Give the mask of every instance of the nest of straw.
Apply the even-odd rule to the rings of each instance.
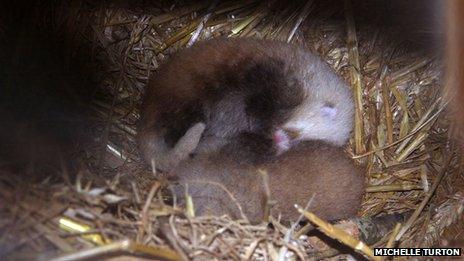
[[[76,178],[58,182],[45,179],[40,182],[30,183],[6,170],[0,170],[0,255],[11,260],[41,256],[47,258],[68,253],[62,260],[94,257],[100,254],[125,255],[138,254],[153,258],[180,259],[276,259],[281,255],[293,259],[339,255],[328,248],[324,253],[316,253],[306,237],[295,238],[293,229],[273,220],[271,225],[253,225],[223,217],[192,217],[185,214],[184,210],[165,204],[162,197],[162,185],[139,157],[134,140],[140,100],[146,81],[171,54],[198,41],[219,36],[271,38],[298,44],[320,55],[351,84],[356,106],[354,133],[347,150],[354,160],[366,166],[367,190],[360,215],[367,216],[414,211],[409,220],[386,235],[377,245],[385,247],[394,236],[401,246],[434,246],[459,219],[464,207],[464,195],[461,168],[461,154],[451,139],[452,125],[446,112],[447,99],[442,94],[442,71],[440,58],[413,51],[394,41],[373,25],[356,25],[355,9],[348,0],[342,6],[326,1],[317,4],[310,1],[281,2],[280,1],[243,1],[159,2],[155,3],[138,1],[131,6],[116,3],[78,1],[38,6],[49,11],[37,15],[38,26],[52,27],[77,49],[83,45],[91,47],[92,62],[99,65],[99,93],[89,106],[96,116],[96,127],[88,134],[98,138],[98,145],[84,150],[82,158],[85,168],[80,169]]]

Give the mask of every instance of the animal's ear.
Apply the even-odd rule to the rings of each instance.
[[[323,116],[331,120],[335,120],[338,112],[337,108],[334,107],[330,105],[325,105],[321,108],[321,112]]]

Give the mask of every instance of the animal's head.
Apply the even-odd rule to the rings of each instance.
[[[280,125],[275,131],[273,137],[278,151],[282,152],[288,149],[296,143],[303,140],[322,140],[340,146],[346,143],[352,130],[354,105],[349,88],[341,81],[330,80],[324,83],[320,83],[319,87],[309,89],[305,97],[304,101],[293,110],[284,123]]]

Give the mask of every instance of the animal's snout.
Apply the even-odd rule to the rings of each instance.
[[[273,136],[273,140],[275,144],[277,151],[278,155],[288,150],[296,143],[300,136],[300,132],[292,129],[280,129],[276,131],[275,131]]]

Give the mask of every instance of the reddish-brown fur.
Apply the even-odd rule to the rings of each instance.
[[[183,197],[186,186],[193,199],[197,215],[204,215],[209,214],[218,215],[227,214],[234,218],[242,218],[237,202],[242,207],[244,215],[253,223],[257,223],[262,220],[266,201],[263,178],[259,173],[259,169],[268,173],[271,197],[276,203],[272,210],[272,214],[276,216],[281,214],[284,221],[295,221],[299,215],[294,207],[294,203],[304,207],[310,199],[314,197],[309,209],[321,217],[328,220],[336,220],[355,216],[360,207],[365,185],[363,174],[347,156],[341,148],[318,141],[305,141],[281,155],[276,157],[270,151],[269,141],[255,135],[243,136],[222,148],[219,153],[198,156],[193,159],[186,160],[173,170],[172,174],[182,186],[177,186],[175,190],[178,197]],[[228,193],[232,194],[235,200],[231,198]]]
[[[204,117],[213,117],[212,121],[222,121],[215,114],[218,110],[224,116],[222,122],[217,124],[220,129],[212,132],[224,132],[219,134],[220,139],[215,139],[215,133],[212,134],[206,147],[216,147],[215,142],[219,140],[225,140],[226,136],[236,134],[242,131],[251,131],[257,127],[247,125],[250,121],[246,115],[244,101],[243,88],[252,88],[257,86],[252,84],[244,86],[239,83],[247,77],[244,73],[248,73],[264,61],[268,64],[273,64],[268,54],[260,54],[257,49],[275,50],[273,59],[280,57],[284,60],[287,54],[283,53],[284,48],[275,48],[283,43],[268,41],[256,41],[249,39],[238,40],[212,40],[205,44],[201,43],[191,48],[179,52],[160,68],[159,72],[152,78],[147,87],[142,108],[142,116],[139,128],[139,142],[141,150],[149,163],[153,157],[161,170],[167,170],[183,157],[193,151],[186,151],[174,160],[170,158],[170,149],[174,147],[178,138],[195,122],[206,122],[207,128],[204,134],[208,134],[209,121]],[[281,94],[282,106],[289,103],[296,103],[292,99],[298,98],[298,96]],[[285,76],[278,79],[271,79],[274,86],[285,86]],[[258,86],[262,88],[269,88],[272,86]],[[200,151],[204,148],[200,145]],[[250,79],[251,84],[254,79]]]

